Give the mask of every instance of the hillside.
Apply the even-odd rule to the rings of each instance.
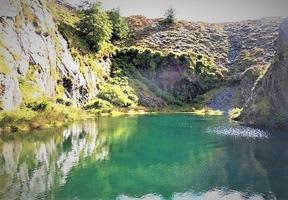
[[[248,99],[256,81],[259,76],[263,75],[268,67],[273,62],[276,52],[276,41],[279,35],[279,26],[284,18],[265,18],[257,20],[250,20],[237,22],[213,24],[201,22],[196,23],[184,21],[178,21],[173,24],[168,26],[163,23],[163,19],[148,19],[143,16],[130,16],[128,19],[132,31],[130,36],[124,45],[129,46],[133,45],[147,47],[152,49],[178,52],[189,51],[198,52],[214,59],[216,65],[225,67],[229,71],[223,84],[228,87],[215,96],[207,105],[214,109],[219,109],[227,112],[234,107],[242,107]]]
[[[161,50],[172,50],[178,52],[189,50],[210,56],[214,58],[217,65],[220,65],[238,71],[243,71],[253,65],[266,65],[270,64],[275,54],[274,43],[278,36],[278,28],[283,18],[265,18],[257,20],[251,20],[238,22],[217,24],[213,24],[201,22],[197,23],[184,21],[178,21],[174,24],[170,26],[163,24],[163,19],[148,19],[142,16],[132,16],[128,18],[131,29],[131,35],[125,44],[129,46],[131,45],[148,47],[152,49]]]
[[[101,113],[110,113],[116,110],[124,111],[144,109],[149,111],[167,109],[191,111],[208,106],[215,109],[227,112],[234,107],[243,107],[247,102],[256,80],[263,75],[275,56],[275,42],[279,36],[278,28],[283,18],[267,18],[258,20],[218,24],[198,23],[178,21],[171,25],[164,25],[160,19],[147,19],[141,16],[133,16],[128,18],[130,33],[128,39],[121,42],[107,42],[102,44],[97,52],[91,50],[87,42],[81,35],[77,25],[83,16],[83,13],[52,1],[42,2],[35,0],[18,2],[5,0],[6,9],[2,8],[0,25],[1,35],[0,41],[1,47],[0,96],[1,119],[0,124],[2,129],[12,130],[42,128],[42,122],[53,126],[59,125],[63,122],[79,119],[83,115],[93,115]]]

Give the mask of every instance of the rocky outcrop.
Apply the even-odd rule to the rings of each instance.
[[[217,64],[225,67],[236,68],[242,72],[253,65],[269,65],[272,60],[275,53],[274,42],[278,36],[278,28],[283,18],[265,18],[257,20],[252,20],[230,23],[214,24],[199,22],[198,23],[183,21],[176,21],[173,25],[167,26],[162,23],[163,19],[148,19],[142,16],[132,16],[128,18],[132,32],[130,37],[126,43],[126,45],[138,45],[147,47],[158,50],[166,49],[180,52],[187,50],[191,50],[214,58]]]
[[[233,106],[233,97],[235,93],[236,88],[235,86],[231,86],[226,88],[225,88],[223,92],[221,92],[214,97],[211,101],[209,101],[207,106],[210,108],[212,108],[214,110],[220,110],[225,112],[226,114]]]
[[[125,45],[138,45],[158,50],[181,52],[186,51],[193,51],[214,58],[216,66],[222,66],[227,68],[228,73],[225,79],[228,85],[228,89],[215,96],[208,104],[207,106],[213,109],[218,109],[227,112],[234,107],[242,107],[247,102],[256,81],[263,73],[273,61],[276,53],[275,42],[279,35],[279,26],[283,18],[272,17],[255,20],[250,20],[238,22],[212,24],[200,22],[196,23],[184,21],[177,21],[173,24],[168,26],[162,23],[163,19],[148,19],[142,16],[130,16],[128,19],[132,32]],[[196,97],[192,95],[189,101]],[[202,93],[196,92],[196,95]],[[192,84],[184,84],[190,86]]]
[[[161,19],[147,19],[141,16],[133,16],[128,18],[131,30],[130,36],[124,44],[126,46],[140,46],[162,51],[166,56],[165,61],[159,52],[147,60],[144,55],[134,66],[141,76],[134,84],[140,105],[155,107],[177,101],[189,103],[198,95],[203,93],[216,86],[226,78],[227,70],[222,67],[229,69],[228,75],[233,78],[238,79],[246,74],[248,68],[259,66],[267,67],[271,62],[275,54],[274,43],[278,35],[277,28],[282,18],[269,18],[232,23],[215,24],[178,21],[170,26],[164,25]],[[77,33],[76,28],[71,35],[66,33],[70,31],[69,26],[58,26],[62,23],[60,15],[59,20],[53,10],[48,9],[47,2],[35,0],[28,1],[24,0],[17,1],[9,0],[2,0],[0,11],[0,109],[12,110],[18,107],[24,102],[44,97],[58,101],[72,103],[79,106],[96,97],[101,84],[110,78],[111,62],[108,55],[101,59],[96,56],[86,55],[81,49],[77,42],[73,43]],[[176,55],[180,52],[188,51],[198,55],[205,56],[205,61],[195,62],[187,64],[180,63],[182,58],[169,58],[169,50],[174,51],[170,55]],[[243,86],[243,91],[239,92],[247,97],[253,86],[253,82],[259,77],[253,76],[253,81],[249,82],[249,87]],[[227,94],[219,94],[226,96],[231,100],[229,91]],[[123,64],[123,69],[133,62]],[[197,62],[203,66],[197,70]],[[206,62],[213,63],[206,66]],[[171,96],[173,101],[168,100]]]
[[[286,128],[288,128],[288,65],[288,19],[286,19],[281,25],[279,30],[280,34],[277,44],[278,49],[277,54],[273,63],[268,69],[264,76],[258,80],[252,90],[252,94],[244,110],[243,120],[247,123],[255,125],[270,125],[271,123],[275,124],[275,123]]]
[[[114,72],[121,71],[125,75],[129,77],[132,84],[139,98],[139,103],[144,106],[151,107],[156,107],[167,104],[176,104],[191,103],[194,98],[217,86],[224,78],[227,71],[225,68],[217,67],[211,59],[212,58],[199,54],[191,53],[184,53],[180,54],[172,52],[167,53],[134,47],[135,48],[125,48],[117,52],[113,58],[113,62],[112,75]]]
[[[19,1],[3,0],[1,4],[0,12],[1,18],[0,24],[1,68],[5,66],[9,70],[1,70],[0,81],[1,85],[0,104],[2,109],[9,110],[17,108],[25,98],[24,92],[35,98],[43,96],[50,98],[60,95],[64,98],[70,99],[76,104],[83,104],[90,98],[94,98],[98,91],[96,85],[99,78],[90,70],[84,69],[82,74],[79,63],[75,61],[71,54],[66,41],[58,31],[52,16],[47,9],[46,1],[39,1],[35,0],[27,1],[23,0]],[[31,89],[24,87],[28,84]],[[60,90],[64,94],[58,94]],[[22,91],[27,89],[30,91]]]

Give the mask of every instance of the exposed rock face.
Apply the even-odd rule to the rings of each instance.
[[[251,20],[232,23],[212,24],[199,22],[197,23],[183,21],[179,21],[168,27],[162,24],[162,19],[151,20],[141,16],[132,16],[128,18],[132,32],[131,38],[127,41],[127,45],[139,45],[148,47],[156,50],[171,49],[175,51],[192,50],[215,58],[216,64],[232,68],[239,68],[239,71],[243,71],[247,68],[253,65],[269,65],[272,60],[275,53],[274,42],[278,36],[278,28],[283,18],[265,18],[258,20]]]
[[[142,16],[130,16],[128,19],[132,32],[131,37],[127,40],[126,45],[139,45],[158,50],[171,50],[180,52],[188,50],[191,50],[214,58],[216,65],[225,67],[229,70],[228,75],[228,82],[233,82],[233,93],[230,87],[213,98],[207,105],[214,109],[219,109],[226,112],[235,107],[242,107],[247,102],[256,81],[261,74],[272,63],[276,53],[275,42],[279,35],[279,26],[283,18],[265,18],[257,20],[250,20],[238,22],[217,24],[202,23],[202,22],[197,23],[182,21],[178,21],[168,27],[162,23],[163,19],[148,19]]]
[[[0,80],[1,86],[0,103],[2,100],[2,109],[10,110],[19,106],[23,98],[21,88],[21,84],[29,83],[33,88],[37,88],[31,96],[39,96],[43,95],[47,97],[53,97],[58,94],[56,92],[56,87],[64,87],[64,96],[73,100],[75,104],[81,104],[97,94],[98,89],[95,86],[98,79],[95,75],[86,70],[86,77],[81,73],[79,64],[74,59],[69,51],[67,43],[58,31],[53,19],[52,15],[48,12],[45,1],[39,1],[35,0],[27,1],[22,1],[3,0],[1,3],[0,16],[1,14],[0,29],[0,35],[1,55],[2,63],[9,68],[9,72],[0,75]],[[71,80],[69,87],[64,83],[67,79]]]
[[[12,110],[15,106],[20,104],[20,97],[21,99],[20,92],[18,82],[15,78],[16,77],[10,76],[12,75],[8,76],[4,77],[4,76],[0,74],[0,84],[1,90],[0,95],[0,99],[2,99],[2,101],[3,107],[9,110]]]
[[[240,108],[244,106],[247,102],[251,96],[251,92],[257,80],[262,76],[263,76],[266,71],[267,68],[264,66],[252,66],[254,67],[247,68],[240,76],[240,82],[238,87],[236,91],[236,96],[234,99],[234,105],[232,106]]]
[[[234,86],[230,86],[232,87],[228,87],[222,92],[221,92],[217,95],[208,103],[208,107],[213,109],[216,110],[221,110],[225,112],[226,114],[233,106],[233,97],[235,93],[236,87]]]
[[[288,19],[286,19],[281,25],[279,30],[280,34],[279,38],[277,42],[278,49],[277,54],[273,63],[268,69],[265,75],[259,80],[257,82],[254,88],[253,88],[251,97],[245,107],[244,121],[250,124],[261,125],[267,125],[271,122],[278,116],[288,116],[288,56]],[[284,125],[287,129],[288,124]]]
[[[60,96],[78,105],[82,105],[97,95],[99,86],[102,82],[105,74],[106,78],[110,76],[110,59],[92,60],[88,62],[81,58],[74,59],[69,49],[67,42],[58,30],[51,14],[47,8],[46,1],[33,0],[29,1],[23,0],[18,1],[10,0],[2,0],[0,11],[0,59],[1,63],[0,78],[0,109],[9,110],[15,109],[28,97],[39,98],[43,96],[56,98]],[[168,27],[162,24],[160,19],[151,20],[140,16],[128,17],[132,34],[126,42],[126,46],[137,45],[158,50],[171,50],[180,52],[186,50],[191,50],[214,58],[217,66],[223,66],[229,68],[232,75],[238,77],[249,67],[260,66],[268,67],[275,53],[274,42],[278,35],[277,28],[282,18],[272,18],[234,23],[214,24],[178,21],[173,25]],[[161,71],[157,64],[153,64],[153,68],[158,68],[153,75],[150,69],[142,71],[142,75],[157,87],[184,102],[191,102],[196,96],[205,92],[212,87],[206,88],[206,78],[204,81],[188,73],[183,66],[169,61]],[[138,91],[139,103],[145,106],[149,105],[155,107],[167,103],[148,89]],[[96,62],[92,64],[100,66],[102,71],[98,73],[91,67],[89,62]],[[241,92],[247,96],[251,89],[246,90]],[[255,85],[251,83],[250,88]]]

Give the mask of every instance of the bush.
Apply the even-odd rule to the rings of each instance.
[[[84,109],[88,110],[92,109],[96,109],[101,111],[104,112],[111,112],[113,107],[109,102],[99,98],[95,98],[97,99],[94,99],[87,103],[84,107]]]
[[[241,114],[243,110],[243,108],[233,108],[230,112],[229,110],[229,115],[230,119],[237,121],[240,121],[241,119]]]
[[[120,10],[118,9],[112,9],[108,14],[112,23],[113,31],[112,35],[112,39],[125,39],[127,36],[129,31],[129,27],[127,22],[120,14]]]
[[[31,108],[33,111],[37,111],[42,112],[46,110],[48,105],[48,103],[46,102],[40,102],[42,103],[38,103],[32,106]]]
[[[126,86],[124,85],[115,84],[115,81],[114,84],[109,83],[105,84],[101,87],[101,91],[98,96],[99,96],[99,98],[103,99],[111,103],[116,106],[125,107],[129,107],[134,106],[136,105],[138,100],[137,96],[133,93],[133,89],[127,85]]]
[[[77,26],[80,32],[84,37],[90,48],[92,50],[98,51],[103,43],[108,42],[109,42],[112,36],[112,24],[107,13],[102,10],[100,2],[92,5],[90,9],[84,11],[84,15],[83,19],[81,19]]]
[[[164,23],[169,24],[171,24],[175,22],[175,9],[173,8],[168,8],[170,9],[166,10],[165,15],[164,14],[165,18]]]
[[[0,112],[0,130],[9,132],[22,131],[26,131],[38,129],[51,128],[55,127],[60,126],[66,123],[87,118],[87,113],[83,112],[81,109],[73,107],[67,107],[63,105],[59,104],[55,105],[50,102],[48,104],[41,102],[43,103],[36,103],[30,108],[21,108],[21,110],[17,110],[8,112]]]

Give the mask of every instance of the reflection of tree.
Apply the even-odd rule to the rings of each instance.
[[[95,122],[87,122],[80,124],[75,124],[64,130],[62,134],[54,134],[44,133],[43,137],[38,134],[32,135],[25,137],[20,136],[12,138],[5,137],[0,143],[0,197],[4,199],[29,199],[39,197],[48,191],[52,192],[57,187],[65,184],[68,174],[75,165],[79,164],[80,160],[92,156],[94,160],[100,160],[105,159],[108,155],[108,148],[106,144],[106,138],[98,133],[97,127]]]
[[[173,192],[180,194],[187,191],[193,191],[194,195],[206,196],[213,195],[219,197],[222,195],[233,198],[238,198],[244,195],[260,199],[263,197],[273,197],[273,194],[268,194],[271,191],[265,168],[255,159],[254,148],[255,144],[247,139],[236,139],[232,137],[225,137],[214,135],[207,136],[199,134],[195,134],[190,137],[186,129],[177,129],[176,134],[171,127],[162,131],[159,127],[162,122],[157,121],[158,125],[147,127],[145,119],[141,119],[137,125],[137,133],[131,137],[122,145],[110,146],[110,159],[105,162],[98,163],[89,168],[80,170],[73,174],[73,179],[66,183],[58,197],[70,199],[76,196],[82,199],[96,198],[103,199],[113,199],[122,194],[132,197],[140,197],[149,194],[157,194],[162,196],[166,199],[170,199]],[[207,126],[207,122],[203,122],[202,127]],[[215,188],[219,188],[219,191],[210,191]],[[116,130],[110,127],[111,133]],[[77,189],[80,184],[82,186],[80,190]],[[226,193],[222,191],[226,187]],[[212,144],[208,145],[210,140]],[[84,192],[85,189],[90,192]],[[87,179],[89,174],[89,182]]]
[[[94,198],[109,199],[114,199],[125,192],[126,196],[139,197],[153,193],[169,199],[174,191],[178,196],[185,195],[206,197],[213,194],[215,198],[222,195],[222,188],[228,187],[226,197],[236,198],[242,195],[263,197],[273,200],[274,194],[280,199],[284,197],[285,185],[288,181],[283,163],[287,163],[288,154],[284,143],[277,141],[273,144],[268,140],[250,140],[246,138],[236,138],[203,133],[205,128],[215,122],[196,117],[197,123],[193,124],[193,129],[189,128],[193,118],[175,121],[175,117],[140,116],[128,117],[102,118],[96,122],[86,122],[73,125],[58,134],[32,134],[28,136],[18,135],[13,137],[5,136],[0,142],[0,198],[7,199],[30,199],[34,197],[47,197],[63,199],[71,199],[75,197],[82,199]],[[275,173],[280,183],[274,177]],[[58,187],[62,187],[59,193]],[[230,193],[233,189],[235,193]]]

